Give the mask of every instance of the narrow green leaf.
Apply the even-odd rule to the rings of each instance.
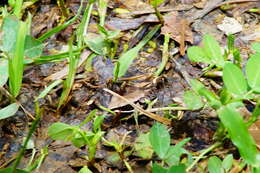
[[[19,108],[19,105],[17,103],[13,103],[1,109],[0,110],[0,120],[3,119],[10,117],[14,115],[15,115],[15,114]]]
[[[40,93],[40,95],[34,100],[38,100],[45,97],[53,88],[60,84],[63,80],[59,79],[61,80],[57,80],[53,82]]]
[[[152,169],[152,173],[168,173],[168,170],[162,167],[156,163],[153,163]]]
[[[156,25],[144,38],[145,39],[141,40],[139,44],[133,48],[126,52],[122,55],[120,57],[118,61],[120,64],[119,68],[118,77],[120,77],[124,76],[127,71],[129,67],[132,63],[135,58],[137,57],[138,53],[143,46],[148,42],[159,29],[160,27],[160,25]]]
[[[164,159],[167,154],[168,151],[170,146],[170,135],[167,130],[165,126],[164,125],[159,123],[155,123],[151,129],[149,137],[150,142],[154,150],[158,156],[162,159]]]
[[[185,106],[186,104],[188,108],[192,110],[200,109],[204,105],[202,101],[200,96],[194,92],[192,91],[186,91],[184,94],[184,98]]]
[[[175,165],[171,167],[170,168],[167,172],[168,173],[185,173],[186,171],[185,170],[186,168],[184,164],[178,164],[180,165]]]
[[[217,65],[222,66],[224,65],[224,59],[221,52],[221,48],[219,44],[215,39],[215,38],[209,35],[205,35],[203,38],[203,41],[204,49],[208,58],[212,60],[211,61]]]
[[[209,160],[208,161],[208,169],[209,173],[224,173],[224,170],[223,170],[221,161],[218,157],[214,156],[212,158],[211,156]]]
[[[1,87],[7,82],[8,78],[8,61],[6,59],[2,59],[1,57],[0,62],[0,87]]]
[[[231,169],[233,162],[233,156],[234,155],[230,154],[228,155],[224,158],[224,159],[222,163],[222,166],[225,170],[227,172]]]
[[[231,63],[227,63],[224,67],[223,72],[223,80],[226,87],[228,91],[234,94],[241,95],[246,93],[247,91],[247,83],[244,76],[242,70],[241,72],[240,68],[235,65]]]
[[[9,57],[9,85],[11,94],[15,97],[18,96],[21,87],[23,75],[24,51],[25,41],[26,34],[23,34],[27,32],[27,27],[26,23],[22,22],[20,22],[19,25],[19,29],[17,35],[15,47],[14,57]]]
[[[260,53],[256,53],[258,54],[251,55],[251,56],[246,65],[246,74],[249,86],[255,91],[260,92],[260,67],[259,69],[260,61]]]
[[[1,173],[11,173],[12,172],[12,168],[3,168],[5,169],[1,169],[0,172]],[[15,169],[15,173],[31,173],[26,171],[25,171],[21,169]]]
[[[233,143],[238,149],[242,158],[249,164],[254,165],[259,165],[260,163],[260,156],[257,150],[255,142],[252,137],[249,133],[245,123],[244,122],[239,112],[237,112],[234,108],[227,106],[223,106],[222,108],[218,110],[218,114],[221,121],[224,125],[227,130],[230,137]]]
[[[189,48],[188,48],[187,52],[189,60],[193,62],[201,62],[210,64],[211,62],[210,60],[205,53],[205,50],[202,48],[197,46],[193,46]]]
[[[101,126],[105,117],[106,116],[102,115],[100,116],[96,116],[95,120],[94,118],[93,127],[93,131],[94,133],[100,131],[101,131]]]

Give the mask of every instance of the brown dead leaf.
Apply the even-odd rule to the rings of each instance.
[[[178,42],[180,45],[180,51],[181,55],[184,55],[185,51],[185,41],[187,41],[191,43],[193,43],[193,35],[191,30],[189,26],[189,22],[185,19],[178,15],[178,12],[172,12],[168,14],[170,15],[165,16],[164,19],[164,25],[161,29],[162,34],[164,34],[169,33],[171,38]]]
[[[137,101],[141,98],[145,96],[145,95],[144,91],[140,90],[137,90],[127,93],[124,95],[123,96],[127,99],[132,102],[136,102]],[[125,101],[119,98],[120,97],[113,96],[108,107],[110,109],[112,109],[120,107],[127,105],[128,105],[128,102]]]
[[[249,131],[250,133],[253,137],[259,150],[260,150],[260,120],[257,120],[255,123],[250,126]]]

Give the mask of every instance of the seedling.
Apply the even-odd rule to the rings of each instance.
[[[202,102],[201,98],[199,99],[197,98],[202,97],[206,102],[206,104],[216,110],[221,122],[220,128],[225,128],[221,130],[217,130],[223,135],[217,134],[221,136],[222,140],[224,136],[229,137],[233,143],[238,149],[242,158],[243,158],[248,165],[250,165],[256,169],[259,167],[260,161],[260,154],[257,150],[255,142],[249,133],[247,127],[251,125],[255,121],[259,115],[258,95],[260,91],[260,70],[258,66],[260,62],[260,54],[258,53],[251,55],[245,66],[246,76],[238,66],[230,62],[223,63],[223,58],[209,58],[205,52],[211,52],[211,56],[220,57],[220,53],[213,52],[205,49],[205,51],[201,51],[202,49],[198,47],[192,47],[188,52],[192,52],[196,51],[203,54],[192,55],[191,59],[195,58],[197,60],[204,56],[204,58],[200,59],[200,62],[204,61],[208,63],[215,63],[223,68],[223,74],[222,78],[224,83],[224,86],[220,94],[218,95],[213,92],[209,90],[201,83],[196,80],[189,81],[192,87],[192,91],[185,92],[187,96],[189,92],[190,93],[194,92],[192,97],[193,101],[188,100],[186,95],[186,103],[189,107],[193,108],[195,106],[191,104],[197,101]],[[237,108],[244,106],[243,101],[245,100],[250,100],[257,103],[248,123],[244,122],[243,118],[237,110]],[[208,35],[206,40],[213,40]],[[200,103],[200,105],[195,108],[199,108],[203,106]],[[229,134],[225,134],[226,131]],[[219,49],[216,50],[219,52]]]
[[[154,151],[162,161],[160,166],[158,163],[153,163],[153,169],[152,167],[153,173],[161,172],[159,171],[166,172],[174,172],[185,173],[186,166],[190,165],[193,159],[191,154],[182,147],[190,140],[189,138],[185,139],[174,146],[170,145],[170,139],[171,141],[170,135],[165,126],[159,123],[155,123],[151,129],[149,136],[149,139]],[[188,159],[186,163],[181,162],[181,158],[184,154],[188,155]]]
[[[64,123],[58,122],[51,125],[48,130],[48,134],[52,139],[56,140],[71,141],[74,146],[78,147],[87,146],[89,155],[88,156],[88,162],[92,162],[95,157],[96,149],[97,145],[104,133],[101,129],[101,125],[103,121],[104,117],[105,116],[97,116],[96,114],[96,110],[93,110],[80,125],[76,126],[70,125]],[[81,129],[81,126],[91,121],[93,118],[93,125],[92,130],[86,131]]]

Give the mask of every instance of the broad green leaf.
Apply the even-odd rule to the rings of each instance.
[[[15,97],[17,97],[20,91],[21,86],[22,82],[23,74],[24,54],[25,39],[26,35],[25,34],[27,31],[27,27],[26,23],[20,21],[19,24],[19,28],[17,32],[17,36],[15,46],[14,55],[10,57],[9,58],[9,65],[8,63],[9,71],[9,85],[11,94]]]
[[[221,91],[220,96],[220,100],[222,104],[227,104],[232,98],[232,94],[224,87]]]
[[[1,57],[0,62],[0,87],[1,87],[7,82],[8,78],[8,61],[6,59],[2,59]]]
[[[40,41],[36,39],[31,36],[27,35],[26,37],[25,44],[25,56],[29,58],[33,58],[41,56],[43,49],[44,46],[41,41]]]
[[[202,89],[206,87],[202,84],[202,83],[195,79],[191,79],[189,82],[193,90],[197,93],[200,92],[198,91]]]
[[[85,166],[83,168],[82,167],[78,173],[92,173],[92,171],[87,168],[89,167]]]
[[[67,124],[59,122],[55,123],[53,123],[48,129],[48,134],[52,139],[57,140],[70,141],[73,137],[74,136],[73,131],[74,131],[73,126],[71,126]]]
[[[219,66],[223,66],[224,64],[224,60],[221,52],[221,48],[219,44],[215,39],[215,38],[209,35],[205,35],[203,38],[203,41],[204,49],[208,58],[213,62],[211,63],[214,63]]]
[[[105,55],[107,53],[109,46],[104,37],[103,36],[99,36],[91,34],[87,34],[89,35],[86,35],[84,42],[85,40],[85,42],[89,48],[90,49],[97,54],[101,55]]]
[[[185,173],[185,171],[186,173],[185,168],[186,170],[185,165],[181,164],[179,165],[175,165],[169,168],[170,169],[166,172],[169,173]]]
[[[134,142],[135,155],[145,159],[151,159],[153,152],[153,150],[149,140],[149,133],[143,134],[143,133],[139,135],[136,139],[135,144]]]
[[[252,49],[259,53],[260,53],[260,43],[258,42],[256,42],[252,44]]]
[[[13,116],[17,111],[19,107],[20,106],[16,103],[13,103],[1,109],[0,110],[0,120],[3,119]]]
[[[218,114],[221,121],[224,125],[224,126],[227,130],[230,137],[233,143],[238,149],[242,158],[249,164],[254,165],[259,165],[260,163],[260,156],[258,151],[257,150],[256,145],[254,139],[250,135],[247,128],[246,124],[244,122],[242,117],[239,112],[237,112],[234,108],[227,106],[223,106],[222,108],[218,110]]]
[[[186,91],[184,94],[184,98],[185,106],[186,104],[188,108],[192,110],[200,109],[204,105],[202,101],[200,96],[194,92],[192,91]]]
[[[168,173],[168,170],[157,164],[158,163],[153,163],[152,168],[152,173]]]
[[[120,64],[118,73],[118,77],[120,77],[124,76],[127,71],[129,67],[132,63],[135,58],[137,57],[138,53],[143,46],[150,40],[159,29],[160,27],[160,25],[156,25],[144,38],[145,39],[141,40],[139,44],[133,48],[129,50],[122,55],[120,57],[118,61]]]
[[[214,156],[212,156],[208,161],[208,169],[209,173],[224,173],[224,169],[222,168],[222,164],[220,159],[218,157]]]
[[[259,66],[260,62],[260,53],[256,53],[258,54],[251,55],[251,56],[246,65],[246,74],[249,86],[255,91],[260,92],[260,70]]]
[[[170,147],[166,156],[165,162],[169,165],[171,166],[174,165],[178,165],[180,161],[181,156],[184,154],[190,155],[191,154],[182,147],[191,139],[189,138],[187,138],[181,141],[177,144],[174,146],[170,146]]]
[[[231,63],[227,63],[224,67],[223,72],[223,80],[226,87],[228,91],[234,94],[241,95],[246,93],[247,91],[247,83],[244,76],[242,70],[241,72],[240,68],[235,65]]]
[[[201,62],[210,64],[211,62],[210,60],[205,53],[205,50],[202,48],[197,46],[193,46],[189,48],[188,48],[187,52],[189,60],[193,62]]]
[[[225,170],[227,172],[231,169],[233,162],[233,156],[234,155],[230,154],[228,155],[223,159],[222,166]]]
[[[13,52],[15,48],[17,36],[17,33],[19,29],[19,23],[18,19],[14,16],[9,16],[4,18],[2,28],[3,32],[3,36],[1,42],[1,47],[2,51],[7,52]]]
[[[162,159],[164,159],[167,154],[168,151],[170,146],[170,135],[167,130],[167,129],[164,125],[159,123],[155,123],[151,129],[149,137],[150,142],[154,150],[158,156]]]

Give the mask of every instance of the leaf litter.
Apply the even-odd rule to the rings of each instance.
[[[196,103],[194,111],[186,110],[181,99],[184,91],[190,88],[188,82],[190,78],[198,78],[212,90],[215,90],[208,79],[204,76],[199,63],[189,62],[185,50],[191,45],[201,44],[203,34],[209,33],[216,36],[223,46],[225,39],[224,32],[227,36],[231,30],[222,27],[217,28],[225,18],[230,17],[229,10],[218,10],[224,5],[246,5],[243,9],[238,7],[232,8],[237,12],[232,18],[240,23],[239,30],[236,30],[236,38],[235,42],[247,55],[249,48],[248,43],[259,40],[259,23],[257,14],[248,11],[252,8],[258,7],[257,1],[249,0],[221,1],[208,1],[177,1],[165,3],[158,8],[164,16],[165,22],[161,28],[161,32],[156,32],[151,40],[141,48],[138,54],[130,64],[125,76],[120,76],[117,82],[113,83],[115,59],[110,59],[110,54],[103,55],[89,63],[93,66],[92,71],[85,71],[84,66],[91,57],[92,50],[86,49],[80,53],[82,57],[75,79],[74,87],[70,100],[60,113],[55,111],[62,91],[62,86],[58,84],[44,98],[38,99],[45,110],[36,135],[32,140],[36,143],[37,158],[43,146],[48,146],[49,152],[39,168],[34,172],[78,172],[80,168],[89,164],[86,160],[88,155],[86,148],[77,148],[69,143],[51,140],[47,135],[47,128],[53,123],[59,121],[73,125],[79,125],[86,117],[87,113],[98,107],[98,115],[106,115],[102,128],[106,133],[104,138],[110,140],[117,139],[117,143],[122,142],[124,147],[121,153],[116,152],[111,146],[107,146],[103,140],[98,144],[95,163],[88,167],[94,172],[127,172],[125,161],[129,162],[132,167],[141,172],[151,172],[151,163],[158,159],[153,157],[153,151],[160,152],[152,149],[147,133],[156,120],[169,126],[168,131],[172,138],[170,142],[171,146],[177,144],[185,138],[189,137],[192,139],[184,145],[187,150],[196,152],[202,149],[206,149],[214,142],[213,137],[219,122],[211,109],[198,109],[203,103]],[[109,30],[121,30],[123,34],[112,43],[118,46],[114,54],[118,57],[129,50],[126,43],[137,38],[133,31],[140,34],[134,45],[138,44],[143,38],[159,21],[154,14],[154,10],[146,2],[133,0],[109,2],[105,26]],[[33,101],[45,87],[51,83],[46,81],[55,81],[66,77],[68,69],[66,60],[26,67],[24,77],[31,80],[24,80],[18,101],[23,105],[27,111],[34,114]],[[11,163],[22,143],[22,137],[26,135],[30,123],[23,111],[14,106],[15,113],[5,115],[10,117],[0,121],[0,151],[0,167],[7,167],[9,162]],[[38,37],[55,26],[60,25],[61,13],[54,3],[46,1],[35,5],[32,10],[33,19],[32,35]],[[61,53],[61,47],[67,44],[65,38],[69,38],[77,26],[77,21],[71,28],[53,36],[44,43],[43,54],[48,55],[55,53]],[[177,47],[180,53],[170,57],[162,74],[158,78],[151,75],[160,66],[163,37],[166,33],[170,34],[171,41],[169,45],[169,52]],[[259,120],[250,126],[249,130],[259,149]],[[223,159],[224,154],[229,152],[238,155],[237,150],[233,151],[231,143],[227,141],[222,153],[217,151],[212,152]],[[1,68],[1,87],[7,88],[7,69]],[[0,111],[4,111],[9,102],[5,94],[0,99]],[[127,9],[129,13],[119,14],[113,12],[113,8]],[[94,24],[98,23],[97,16],[94,11],[89,23]],[[23,167],[30,158],[26,154],[19,168]],[[88,129],[92,128],[92,123],[88,123],[81,128]],[[67,2],[68,6],[79,5],[79,2]],[[174,108],[164,111],[157,111],[166,107]],[[1,58],[0,67],[7,63]],[[35,50],[42,46],[35,44]],[[219,79],[212,78],[219,85]],[[121,140],[127,134],[126,141]],[[255,20],[249,20],[248,15]],[[145,26],[145,30],[138,30]],[[130,151],[135,147],[134,153]],[[93,7],[97,11],[98,6]],[[194,97],[192,93],[188,97]],[[199,170],[195,167],[194,172]],[[256,3],[250,5],[251,1]],[[164,128],[159,126],[154,128]],[[99,30],[94,31],[98,34]]]

